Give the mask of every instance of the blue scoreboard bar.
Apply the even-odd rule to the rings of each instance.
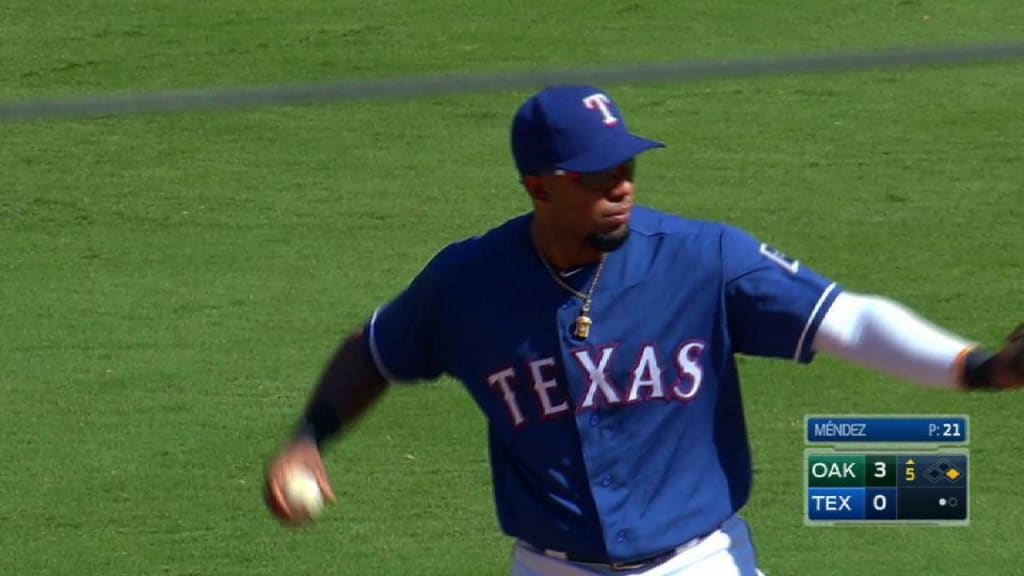
[[[864,443],[922,443],[966,445],[968,441],[968,416],[840,416],[826,416],[824,417],[808,417],[806,421],[806,441],[811,444]]]

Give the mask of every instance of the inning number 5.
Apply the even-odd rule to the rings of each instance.
[[[884,478],[886,475],[886,467],[885,462],[875,462],[875,469],[874,478]]]

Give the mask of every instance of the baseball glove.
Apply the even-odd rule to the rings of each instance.
[[[1022,323],[1009,335],[1003,347],[996,355],[993,370],[992,379],[997,388],[1017,388],[1024,387],[1024,323]]]

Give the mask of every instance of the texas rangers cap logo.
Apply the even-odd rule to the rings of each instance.
[[[582,101],[586,108],[593,110],[599,110],[603,116],[603,121],[606,126],[615,126],[619,121],[617,117],[613,115],[610,106],[612,101],[608,96],[602,93],[596,93],[585,97]]]

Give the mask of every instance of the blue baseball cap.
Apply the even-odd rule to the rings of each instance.
[[[558,169],[575,172],[594,172],[611,168],[625,162],[646,150],[666,146],[662,143],[638,136],[628,131],[623,115],[613,100],[597,87],[584,85],[549,86],[530,97],[517,111],[511,128],[511,146],[517,169],[521,175],[540,174]]]

